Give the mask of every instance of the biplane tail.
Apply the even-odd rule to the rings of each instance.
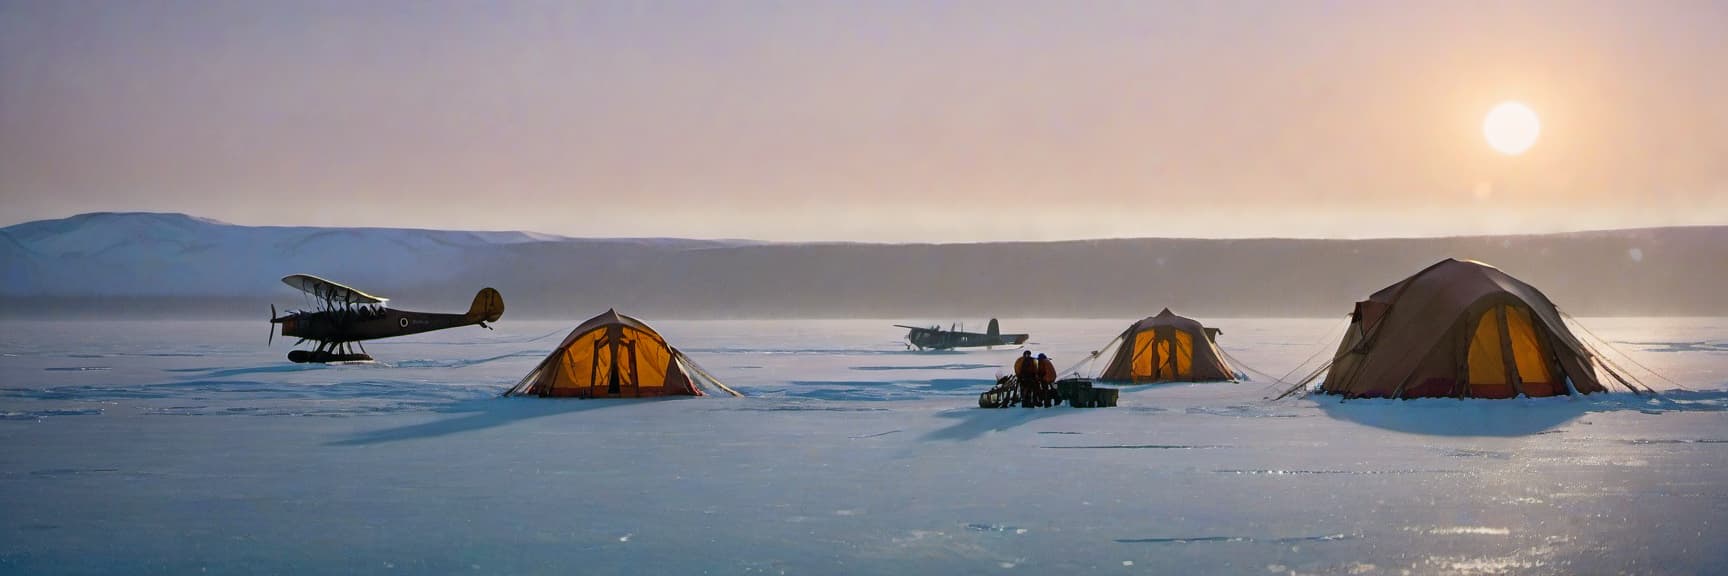
[[[500,293],[495,288],[485,287],[477,293],[469,311],[465,315],[466,319],[475,322],[496,322],[501,316],[505,307]]]

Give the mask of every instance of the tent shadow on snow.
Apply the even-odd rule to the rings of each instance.
[[[1538,434],[1550,431],[1590,413],[1637,411],[1655,415],[1667,412],[1694,411],[1728,411],[1728,390],[1688,391],[1675,390],[1662,392],[1659,396],[1639,396],[1623,393],[1503,400],[1434,398],[1409,400],[1363,399],[1343,401],[1331,396],[1314,396],[1309,398],[1329,417],[1362,425],[1406,433],[1442,436],[1477,436],[1508,437]]]
[[[484,430],[536,418],[576,413],[605,408],[637,405],[649,402],[676,401],[664,399],[614,399],[599,401],[548,401],[536,399],[496,398],[485,398],[461,402],[437,409],[437,413],[461,415],[430,422],[360,433],[348,439],[330,442],[326,446],[355,446],[438,437]]]
[[[1057,407],[1028,409],[1019,407],[999,409],[964,408],[947,410],[937,413],[939,417],[960,420],[950,426],[930,432],[923,437],[924,440],[949,441],[969,441],[988,433],[1003,431],[1049,417],[1069,412],[1073,409],[1062,406]]]

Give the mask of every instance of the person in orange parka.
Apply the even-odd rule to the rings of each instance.
[[[1035,400],[1038,396],[1040,376],[1038,363],[1030,351],[1025,351],[1021,357],[1017,360],[1014,366],[1014,373],[1018,383],[1018,393],[1021,405],[1028,408],[1036,407],[1038,404]]]
[[[1043,406],[1053,406],[1055,401],[1054,384],[1058,378],[1057,371],[1051,359],[1041,352],[1037,357],[1038,370],[1039,398]]]

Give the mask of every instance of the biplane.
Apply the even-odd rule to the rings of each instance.
[[[287,358],[295,363],[321,363],[371,360],[360,341],[400,336],[471,325],[492,329],[485,323],[497,321],[502,315],[504,304],[499,291],[489,287],[478,291],[468,312],[463,314],[431,313],[391,309],[387,305],[388,299],[372,295],[341,284],[306,274],[295,274],[281,278],[284,283],[304,293],[316,302],[314,310],[297,310],[278,317],[275,306],[271,306],[271,331],[268,343],[272,343],[278,323],[282,336],[299,338],[295,345],[308,341],[318,343],[313,350],[293,350]]]
[[[952,325],[946,331],[939,326],[923,327],[900,325],[894,326],[909,329],[906,338],[909,346],[915,347],[919,350],[948,350],[956,348],[973,347],[1015,346],[1023,345],[1029,338],[1029,334],[1001,334],[997,320],[993,318],[989,321],[986,333],[966,332],[961,325]]]

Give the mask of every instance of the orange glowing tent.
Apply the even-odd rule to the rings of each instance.
[[[1179,381],[1236,381],[1235,372],[1216,345],[1215,340],[1218,330],[1205,327],[1198,321],[1177,315],[1166,308],[1157,315],[1140,320],[1132,325],[1119,337],[1120,343],[1111,361],[1099,376],[1098,380],[1143,383]]]
[[[740,394],[711,377],[681,352],[667,343],[656,331],[637,319],[610,310],[580,324],[546,358],[505,394],[551,397],[604,398],[650,397],[678,395],[702,396],[704,387],[735,396]]]

